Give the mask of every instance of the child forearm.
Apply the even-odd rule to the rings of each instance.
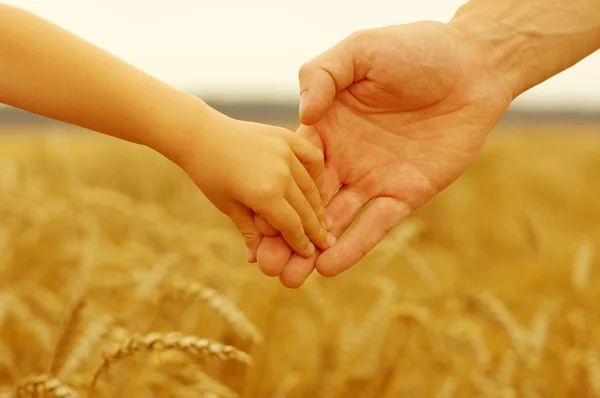
[[[261,237],[253,223],[254,212],[264,216],[284,237],[297,253],[308,257],[315,251],[315,244],[324,251],[336,241],[326,231],[325,212],[316,184],[323,172],[323,153],[304,139],[285,129],[235,120],[223,115],[196,98],[172,87],[135,68],[122,60],[45,20],[25,11],[5,5],[0,5],[0,102],[37,114],[150,147],[170,159],[184,169],[213,204],[232,219],[245,239],[249,250],[249,260],[253,262]]]
[[[458,10],[450,24],[480,48],[492,71],[502,76],[515,98],[532,87],[570,67],[600,48],[600,0],[471,0]]]
[[[203,117],[209,110],[204,103],[156,79],[103,50],[45,20],[20,9],[0,4],[0,102],[34,113],[140,144],[147,145],[173,160],[185,145],[189,125],[204,122]]]

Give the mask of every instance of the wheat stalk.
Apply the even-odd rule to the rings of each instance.
[[[455,395],[458,388],[458,383],[456,379],[451,376],[447,376],[434,396],[437,398],[453,398]]]
[[[59,374],[59,371],[65,360],[73,344],[73,340],[77,338],[83,322],[83,313],[86,303],[84,298],[80,298],[76,302],[72,309],[64,320],[54,348],[50,363],[49,372],[51,374]]]
[[[471,381],[476,388],[482,395],[478,395],[481,397],[490,398],[498,398],[498,391],[497,387],[493,381],[485,375],[481,373],[477,373],[471,377]]]
[[[9,346],[0,338],[0,369],[4,370],[14,381],[20,377],[20,372],[18,367],[17,362],[13,353],[10,346]]]
[[[585,358],[585,363],[587,370],[589,383],[592,391],[594,395],[594,397],[599,398],[600,396],[600,360],[596,351],[591,350],[586,353]]]
[[[178,372],[180,376],[193,383],[192,388],[200,388],[205,394],[209,393],[221,398],[239,398],[240,395],[227,386],[203,372],[198,370],[197,367],[188,366]]]
[[[477,359],[478,364],[485,369],[491,364],[491,355],[487,344],[480,329],[471,321],[463,320],[453,322],[450,326],[448,330],[451,336],[457,339],[466,341],[470,344]]]
[[[573,265],[572,272],[572,286],[576,291],[580,291],[584,289],[588,286],[592,263],[595,255],[595,248],[591,241],[583,241],[580,245],[577,251]]]
[[[8,297],[10,304],[8,307],[10,314],[19,320],[18,324],[24,328],[29,334],[37,339],[42,345],[44,349],[51,349],[52,343],[51,337],[49,333],[49,329],[46,325],[46,323],[34,314],[28,306],[19,298],[14,294]]]
[[[528,341],[529,342],[530,354],[528,360],[530,366],[537,366],[541,360],[545,348],[550,335],[550,327],[552,320],[553,311],[539,311],[533,319],[529,332]]]
[[[513,384],[518,365],[518,356],[513,349],[509,349],[504,351],[498,367],[496,378],[497,385],[502,389],[506,389],[512,386]]]
[[[75,335],[70,346],[71,348],[60,365],[56,369],[56,374],[60,376],[73,374],[77,370],[87,361],[89,361],[89,355],[93,352],[95,345],[99,343],[107,333],[112,324],[112,320],[109,316],[97,314],[85,322],[80,333]]]
[[[64,304],[56,294],[45,287],[38,284],[27,287],[23,287],[23,289],[28,291],[27,297],[34,302],[36,306],[39,306],[42,311],[37,311],[43,313],[43,315],[53,321],[54,320],[59,318],[63,313]]]
[[[0,192],[9,192],[14,191],[18,183],[18,167],[17,163],[13,160],[7,159],[2,159],[0,166]]]
[[[156,294],[164,280],[171,272],[179,257],[174,254],[165,254],[155,265],[149,272],[144,273],[142,277],[137,282],[137,287],[132,295],[135,297],[134,304],[129,307],[125,313],[124,317],[128,319],[135,319],[137,313],[144,310],[144,307],[155,304],[160,297]],[[151,322],[152,318],[148,320]]]
[[[414,321],[422,326],[427,327],[431,321],[432,317],[431,311],[425,307],[419,304],[407,301],[405,301],[397,305],[393,308],[393,312],[396,317],[409,319]]]
[[[511,387],[504,387],[499,390],[500,392],[500,398],[517,398],[517,394],[515,390]]]
[[[443,286],[428,262],[418,251],[407,245],[404,249],[403,254],[406,260],[411,266],[424,283],[427,288],[434,294],[440,294],[443,290]]]
[[[541,397],[536,386],[530,381],[529,380],[525,380],[522,384],[520,390],[523,398],[539,398]]]
[[[385,335],[390,326],[394,314],[392,309],[397,298],[398,292],[395,284],[391,279],[380,277],[375,280],[375,284],[380,290],[380,297],[359,329],[353,336],[348,354],[347,361],[354,361],[360,359],[352,368],[350,374],[355,377],[360,377],[367,378],[378,372],[381,352],[385,345]],[[360,350],[363,349],[362,358],[360,358]],[[370,344],[364,344],[370,340]]]
[[[12,300],[13,300],[12,293],[8,292],[1,292],[0,290],[0,325],[1,327],[5,319],[9,313]]]
[[[165,292],[169,297],[177,299],[198,300],[205,303],[231,325],[234,330],[241,336],[249,339],[255,343],[263,343],[263,337],[254,324],[238,309],[236,305],[213,289],[198,283],[187,283],[180,281],[172,284],[166,287]]]
[[[165,279],[172,271],[173,266],[177,263],[178,259],[177,255],[169,253],[162,258],[156,264],[150,272],[145,273],[143,280],[140,281],[134,295],[142,305],[146,301],[151,301],[156,296],[155,294]],[[134,308],[137,310],[140,308]]]
[[[167,351],[158,356],[152,357],[150,361],[151,366],[156,367],[157,372],[150,373],[144,378],[145,382],[165,386],[170,380],[169,387],[178,386],[177,391],[177,396],[188,396],[192,391],[203,394],[211,393],[220,398],[239,398],[239,394],[226,385],[210,376],[196,366],[183,362],[181,352]],[[157,384],[156,380],[160,380]]]
[[[488,292],[483,292],[479,298],[481,303],[496,319],[504,328],[508,335],[514,347],[521,356],[526,355],[528,343],[526,333],[516,320],[502,301]]]
[[[422,228],[422,223],[415,220],[407,220],[403,222],[389,233],[385,240],[385,248],[379,251],[381,254],[372,272],[375,274],[382,274],[386,267],[393,263],[394,258],[408,247],[409,242],[416,237]]]
[[[214,357],[224,361],[234,361],[249,365],[251,364],[251,358],[247,353],[243,352],[232,346],[225,345],[208,339],[200,339],[194,336],[184,336],[178,333],[170,333],[166,334],[156,333],[152,333],[144,336],[133,336],[129,338],[115,351],[105,356],[101,364],[97,369],[94,374],[90,388],[90,396],[91,396],[98,378],[110,368],[114,364],[143,350],[154,351],[175,350],[183,352],[199,358]]]
[[[339,342],[338,362],[336,371],[327,377],[325,384],[325,390],[324,395],[328,397],[334,397],[340,394],[343,388],[344,380],[349,376],[360,378],[364,378],[377,372],[382,349],[385,345],[385,334],[394,315],[392,309],[397,296],[397,290],[395,285],[390,279],[380,276],[374,282],[381,292],[378,300],[372,307],[367,317],[359,328],[349,327],[344,330]],[[365,357],[360,357],[362,352]]]
[[[289,397],[296,387],[297,388],[301,383],[301,378],[299,372],[291,372],[285,376],[281,382],[276,389],[271,398],[285,398]]]
[[[61,382],[61,381],[49,375],[43,374],[41,375],[34,375],[26,378],[17,384],[15,391],[16,397],[36,397],[49,396],[57,398],[77,398],[80,396],[69,387]]]
[[[9,264],[12,256],[11,243],[9,239],[10,236],[7,228],[1,225],[0,226],[0,270],[5,267]]]

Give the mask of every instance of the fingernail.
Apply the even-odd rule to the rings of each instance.
[[[315,182],[318,188],[321,189],[324,183],[324,176],[322,173],[317,179]]]
[[[305,95],[305,93],[302,93],[300,97],[299,109],[299,113],[303,112],[302,111],[303,103],[303,99]]]
[[[314,245],[311,241],[308,246],[307,251],[308,255],[312,255],[315,251],[316,250]]]
[[[336,239],[332,234],[328,234],[327,241],[328,246],[331,247],[335,244],[337,240]]]
[[[251,249],[249,248],[247,248],[247,258],[248,262],[252,263],[253,261],[253,253]]]
[[[332,218],[328,213],[325,218],[326,222],[326,228],[329,229],[333,226],[333,220]]]
[[[327,231],[329,228],[325,219],[322,219],[320,222],[323,228],[325,228]]]

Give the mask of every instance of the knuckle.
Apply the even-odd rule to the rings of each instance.
[[[318,191],[316,186],[312,181],[302,187],[302,190],[305,194],[313,199],[313,201],[317,202],[317,197],[313,195],[318,192]],[[319,203],[314,203],[317,204]]]
[[[245,241],[249,242],[250,241],[254,241],[260,238],[261,234],[257,231],[242,231],[241,234],[245,240]]]
[[[303,243],[303,241],[305,238],[305,232],[303,227],[301,223],[297,222],[298,223],[294,223],[291,229],[291,236],[293,241],[298,243],[299,244]]]
[[[312,237],[314,237],[321,238],[323,234],[324,230],[321,226],[319,221],[315,218],[311,218],[311,220],[308,224],[307,230],[307,234]]]
[[[283,156],[286,161],[288,164],[297,158],[296,157],[296,156],[292,149],[288,146],[284,152]]]
[[[348,36],[348,39],[352,41],[363,40],[369,34],[371,30],[369,29],[361,29],[354,32]]]
[[[293,178],[290,170],[286,167],[283,167],[279,170],[275,171],[272,177],[273,184],[272,185],[277,188],[279,192],[287,190],[291,186],[291,182]]]
[[[254,195],[255,199],[260,200],[269,200],[277,196],[278,190],[273,182],[264,182],[254,188]]]
[[[312,63],[310,62],[306,62],[308,63],[305,63],[299,68],[298,77],[301,81],[302,79],[308,76],[307,75],[311,73],[310,72],[312,69]]]
[[[279,135],[274,139],[273,144],[273,151],[277,154],[285,159],[289,159],[290,155],[293,155],[293,152],[290,147],[289,138],[284,135]]]

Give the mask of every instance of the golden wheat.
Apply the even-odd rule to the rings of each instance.
[[[469,172],[422,209],[411,215],[355,267],[332,280],[313,275],[300,290],[287,290],[245,261],[244,244],[234,227],[206,201],[182,171],[149,150],[86,133],[31,135],[1,139],[0,157],[0,396],[13,396],[18,389],[25,396],[92,393],[99,397],[238,397],[393,398],[404,395],[431,398],[489,397],[560,398],[600,397],[598,362],[600,290],[594,288],[600,281],[594,252],[600,242],[600,213],[595,192],[600,184],[600,147],[597,135],[527,135],[495,135]]]
[[[200,300],[206,302],[208,306],[220,315],[242,336],[247,338],[255,343],[261,343],[263,338],[254,324],[229,300],[213,289],[198,283],[187,283],[180,281],[167,286],[162,289],[168,297],[181,300]]]
[[[35,375],[26,378],[17,384],[15,393],[16,397],[30,398],[37,397],[73,398],[77,398],[80,396],[69,387],[65,385],[59,380],[48,375]]]
[[[129,338],[115,351],[105,356],[100,366],[94,374],[91,387],[93,389],[98,378],[110,368],[114,364],[142,350],[156,351],[171,350],[175,350],[187,353],[199,359],[210,356],[215,357],[223,361],[237,361],[246,364],[251,364],[251,359],[247,354],[236,349],[235,347],[224,345],[214,341],[203,339],[199,339],[193,336],[184,336],[178,333],[171,333],[165,334],[153,333],[145,336],[133,336]]]

